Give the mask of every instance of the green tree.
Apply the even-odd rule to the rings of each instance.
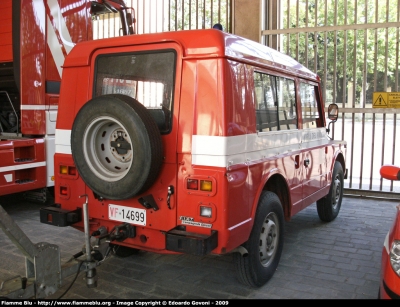
[[[199,29],[203,29],[212,28],[213,24],[220,23],[225,30],[229,30],[229,26],[230,12],[229,12],[231,0],[170,0],[168,7],[168,17],[166,19],[166,28],[172,31],[176,30]]]
[[[367,102],[372,103],[372,91],[386,91],[389,86],[396,91],[396,78],[395,74],[398,63],[396,62],[397,46],[397,28],[382,29],[342,30],[333,30],[325,32],[312,32],[295,35],[286,35],[283,42],[287,47],[284,51],[317,73],[322,77],[326,75],[328,80],[335,80],[326,85],[326,90],[336,92],[336,103],[342,103],[346,97],[348,81],[352,81],[355,85],[356,97],[360,100],[363,84],[367,83]],[[343,0],[330,1],[307,0],[290,1],[289,6],[284,5],[283,28],[294,28],[360,24],[392,22],[397,21],[398,5],[398,0],[384,1],[379,1],[378,8],[376,0],[359,0],[355,1]],[[324,52],[326,45],[326,60]]]

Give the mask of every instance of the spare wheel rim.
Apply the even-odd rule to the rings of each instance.
[[[126,175],[131,167],[133,158],[132,147],[132,141],[126,129],[119,121],[114,118],[106,116],[102,116],[93,120],[86,128],[83,137],[83,151],[86,162],[91,171],[100,179],[113,182],[120,180]],[[118,152],[116,144],[121,137],[125,144],[129,144],[130,148],[124,152]]]

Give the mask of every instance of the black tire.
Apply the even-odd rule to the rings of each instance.
[[[255,218],[255,222],[248,241],[243,244],[244,247],[249,253],[242,256],[239,252],[234,254],[234,259],[237,271],[238,278],[242,283],[251,287],[260,287],[270,280],[274,274],[279,263],[283,247],[284,235],[284,217],[282,205],[277,195],[267,191],[262,193],[260,199]]]
[[[341,206],[343,195],[343,185],[344,175],[342,165],[336,161],[333,170],[331,186],[328,194],[324,197],[317,201],[317,211],[320,219],[325,222],[329,222],[333,220],[338,216]]]
[[[97,195],[106,199],[119,200],[127,199],[143,192],[153,184],[159,173],[163,160],[162,139],[157,125],[145,107],[133,98],[122,95],[103,95],[95,98],[87,102],[79,111],[74,121],[71,134],[71,149],[73,158],[79,173],[83,180]]]

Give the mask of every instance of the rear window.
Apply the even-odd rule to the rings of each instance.
[[[121,94],[129,96],[135,99],[141,103],[147,108],[159,127],[161,133],[168,133],[171,127],[175,73],[176,54],[174,50],[163,50],[165,51],[131,53],[100,55],[96,60],[96,76],[95,81],[94,96],[110,94]]]

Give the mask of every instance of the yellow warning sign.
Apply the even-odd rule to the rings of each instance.
[[[388,92],[388,103],[390,108],[400,108],[400,92]]]
[[[373,95],[373,107],[376,108],[388,108],[388,105],[387,92],[374,92]]]
[[[400,108],[400,92],[374,92],[373,95],[373,108]]]

